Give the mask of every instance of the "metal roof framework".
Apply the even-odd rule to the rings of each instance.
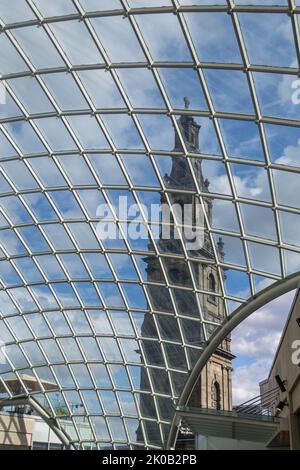
[[[222,290],[215,295],[222,300],[229,319],[242,309],[248,299],[255,300],[265,288],[275,298],[285,280],[299,270],[299,238],[286,232],[291,226],[297,227],[300,207],[289,191],[297,192],[300,168],[296,160],[275,158],[269,129],[299,132],[300,124],[296,104],[288,113],[274,112],[270,101],[265,107],[266,95],[258,92],[260,77],[298,79],[300,57],[298,16],[300,12],[300,2],[280,0],[263,5],[242,1],[195,2],[171,0],[101,2],[101,12],[92,0],[64,0],[50,8],[41,0],[19,0],[14,11],[2,0],[0,4],[0,39],[4,53],[0,63],[1,83],[6,89],[6,103],[0,106],[1,226],[0,231],[1,335],[4,339],[7,364],[0,377],[8,399],[14,397],[5,380],[13,376],[19,379],[25,393],[32,395],[55,416],[58,408],[72,421],[74,428],[72,443],[85,447],[78,424],[83,419],[89,420],[95,443],[101,448],[130,446],[163,447],[167,443],[172,415],[167,403],[180,401],[192,387],[191,372],[203,362],[202,351],[212,353],[212,338],[223,336],[227,330],[205,317],[200,301],[210,293],[200,288],[194,273],[194,263],[204,262],[190,255],[182,241],[177,253],[161,251],[142,206],[145,193],[151,201],[163,194],[171,206],[173,195],[179,192],[197,195],[202,203],[206,196],[196,178],[192,163],[196,158],[208,165],[221,164],[225,190],[213,187],[210,194],[215,208],[219,206],[230,222],[205,219]],[[278,35],[293,37],[294,58],[284,53],[277,60],[269,49],[270,61],[255,63],[253,45],[249,39],[246,18],[254,14],[272,22],[281,17],[288,27]],[[204,28],[203,19],[212,17],[226,23],[225,35],[235,41],[235,60],[229,60],[224,48],[221,62],[213,59],[219,52],[201,50],[191,21]],[[165,162],[182,155],[156,136],[160,128],[177,133],[193,179],[194,187],[185,190],[168,186],[164,177]],[[113,201],[125,191],[140,209],[140,223],[148,229],[148,242],[139,247],[123,234],[128,221],[119,218]],[[210,128],[206,144],[196,153],[189,153],[177,122],[178,116],[194,115],[204,130]],[[109,207],[115,224],[124,236],[118,245],[107,245],[97,234],[97,208],[104,200]],[[233,101],[238,89],[225,92],[221,103],[209,72],[225,81],[228,72],[232,81],[241,72],[252,107]],[[195,100],[201,92],[204,103],[186,110],[177,102],[183,91],[176,81],[175,94],[170,78],[178,72],[194,74],[188,86]],[[175,284],[168,273],[168,259],[183,263],[189,269],[189,286]],[[150,253],[158,258],[162,276],[162,282],[149,282],[143,260]],[[148,87],[141,98],[125,76],[128,71],[144,74]],[[241,149],[229,143],[227,123],[245,125],[246,131],[239,133]],[[171,306],[161,311],[156,308],[154,291],[163,288]],[[20,375],[32,373],[40,384],[40,392],[29,392]],[[157,331],[144,337],[140,325],[149,311]],[[255,151],[249,157],[246,137],[255,126]],[[189,339],[188,329],[200,328],[204,337],[197,344]],[[218,237],[223,236],[228,257],[220,259],[217,248]],[[153,363],[143,345],[151,343],[160,360]],[[158,48],[176,23],[176,33],[163,51]],[[57,393],[43,390],[43,379],[57,383]],[[146,163],[152,175],[147,185],[139,173]],[[190,307],[183,312],[178,301],[179,295],[187,297]],[[266,195],[250,178],[263,179],[260,185],[268,190]],[[249,220],[250,210],[256,212],[256,229]],[[231,277],[235,286],[244,286],[237,291],[228,284]],[[142,385],[137,377],[147,376],[147,385]],[[151,35],[147,29],[149,21],[154,21]],[[210,139],[216,141],[215,152],[209,145]],[[165,37],[158,26],[166,23]],[[104,102],[110,93],[119,97]],[[228,256],[239,251],[240,259]],[[110,37],[105,25],[114,33]],[[215,43],[221,47],[220,36]]]

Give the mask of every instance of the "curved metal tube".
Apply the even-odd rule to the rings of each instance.
[[[228,334],[244,320],[253,313],[271,301],[292,290],[297,288],[300,282],[300,271],[279,281],[266,288],[256,295],[250,298],[230,315],[227,318],[223,324],[218,327],[207,343],[207,345],[195,365],[191,371],[177,404],[179,408],[187,405],[189,399],[195,384],[203,368],[212,355]],[[178,416],[176,410],[172,421],[167,443],[167,449],[173,449],[175,445],[178,431],[177,426]]]

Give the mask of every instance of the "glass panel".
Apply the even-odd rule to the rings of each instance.
[[[15,188],[22,190],[39,188],[35,180],[27,168],[24,162],[15,160],[16,161],[4,162],[1,165],[1,166],[7,174],[10,179],[14,181]]]
[[[133,107],[138,108],[164,108],[165,106],[152,72],[150,70],[139,68],[133,69],[121,69],[117,72],[126,93]]]
[[[57,221],[58,217],[54,211],[48,200],[44,194],[33,193],[22,196],[28,205],[30,209],[38,220],[42,222],[45,221]]]
[[[300,203],[298,195],[298,188],[300,179],[300,175],[297,173],[288,172],[284,171],[273,170],[274,179],[275,185],[275,190],[278,203],[286,206],[298,208],[300,207]]]
[[[39,129],[42,133],[48,144],[54,151],[69,150],[73,150],[77,148],[69,133],[61,120],[57,118],[46,118],[34,121]]]
[[[9,158],[14,156],[15,154],[16,156],[16,151],[2,132],[1,130],[0,132],[0,159],[5,158]]]
[[[248,242],[248,244],[250,255],[250,262],[253,269],[269,273],[280,275],[281,273],[280,260],[279,251],[277,248],[256,243]]]
[[[27,282],[36,282],[43,281],[43,278],[41,274],[34,263],[31,258],[20,258],[15,260],[15,264],[21,273],[24,278]]]
[[[62,361],[63,363],[63,358],[61,354],[57,345],[56,341],[52,339],[49,339],[45,340],[41,340],[39,343],[41,347],[45,353],[49,361],[54,363]],[[59,367],[64,367],[66,371],[66,366],[61,366]],[[57,374],[58,370],[56,367],[56,372]]]
[[[15,317],[6,319],[9,326],[14,333],[17,339],[17,340],[22,341],[30,339],[33,337],[30,331],[25,322],[21,316],[20,316]]]
[[[130,116],[125,115],[103,115],[102,119],[107,128],[108,131],[117,147],[123,149],[132,148],[137,149],[144,148],[142,141],[135,126],[134,122]]]
[[[85,11],[98,11],[118,9],[122,9],[122,6],[119,0],[101,0],[101,4],[100,5],[98,0],[80,0],[80,2]]]
[[[270,156],[272,162],[277,164],[293,166],[300,167],[299,150],[300,129],[296,127],[285,126],[265,124],[264,126],[266,134]]]
[[[295,252],[286,250],[283,250],[284,259],[285,263],[285,270],[287,275],[289,275],[299,271],[300,269],[300,256],[299,252]]]
[[[75,254],[64,254],[59,257],[59,258],[62,262],[64,266],[64,267],[71,278],[76,279],[88,279],[89,277],[88,273],[83,264],[79,255]]]
[[[2,209],[7,216],[12,222],[12,223],[17,224],[32,223],[33,221],[32,219],[19,198],[15,196],[11,196],[9,197],[5,197],[1,198],[0,203]]]
[[[150,160],[149,157],[144,156],[140,155],[122,155],[122,160],[129,174],[130,178],[132,182],[135,186],[152,186],[159,187],[160,185],[154,169]]]
[[[97,342],[94,338],[90,337],[84,337],[80,338],[79,343],[83,351],[84,355],[88,362],[89,361],[98,361],[102,362],[103,358],[99,348],[99,346]]]
[[[101,154],[97,155],[90,155],[89,159],[98,177],[102,184],[107,185],[127,185],[127,183],[115,156],[108,154]]]
[[[86,149],[92,150],[93,149],[108,149],[108,144],[104,135],[97,120],[92,116],[81,115],[83,116],[73,116],[68,118],[68,122],[70,123],[71,127],[75,133],[77,138],[82,146]]]
[[[224,235],[220,236],[219,234],[214,234],[215,243],[218,249],[218,253],[219,261],[227,263],[234,264],[246,267],[246,263],[245,258],[243,244],[241,240],[236,237],[232,237]]]
[[[169,150],[173,149],[174,145],[174,129],[171,121],[169,117],[161,115],[148,115],[139,115],[139,121],[150,147],[156,150]]]
[[[125,296],[128,303],[129,308],[135,309],[137,308],[142,309],[146,309],[147,307],[147,300],[145,296],[143,288],[140,285],[136,284],[121,284],[122,287],[125,293]]]
[[[191,109],[196,109],[207,110],[207,105],[198,73],[194,69],[188,68],[175,68],[163,68],[159,69],[159,74],[166,89],[167,94],[173,107],[179,109],[183,109],[185,106],[185,101],[182,97],[188,97]]]
[[[77,344],[74,338],[61,338],[60,340],[59,338],[59,343],[67,359],[67,361],[82,361],[82,358],[83,359]]]
[[[92,372],[93,377],[98,388],[110,388],[112,384],[107,373],[106,367],[102,364],[90,364],[90,369]]]
[[[219,70],[206,70],[205,75],[215,108],[217,111],[247,114],[254,114],[254,110],[247,80],[245,74],[239,71]],[[224,100],[224,95],[227,98]]]
[[[98,307],[103,305],[102,304],[94,287],[91,283],[86,282],[82,282],[80,283],[76,283],[76,289],[79,296],[83,305],[88,306],[94,306]]]
[[[10,123],[3,125],[8,132],[16,144],[24,154],[42,153],[46,151],[46,150],[42,143],[39,139],[37,135],[29,123],[22,121],[23,122]]]
[[[40,113],[53,112],[55,111],[52,105],[44,92],[38,82],[34,77],[23,77],[21,78],[17,78],[8,81],[9,84],[13,91],[20,100],[25,107],[28,112],[32,114],[36,113]]]
[[[199,56],[200,60],[204,62],[237,63],[242,63],[242,59],[239,52],[239,49],[230,15],[225,15],[221,13],[185,13],[185,17]]]
[[[138,416],[137,411],[133,395],[130,393],[122,392],[120,392],[117,394],[120,401],[120,403],[123,413],[127,416],[139,417]]]
[[[80,90],[74,79],[71,74],[61,73],[42,74],[42,79],[48,89],[51,93],[51,95],[58,105],[61,110],[69,110],[90,109]]]
[[[94,105],[97,109],[106,108],[110,109],[113,108],[124,108],[125,104],[123,99],[117,86],[110,73],[105,70],[87,70],[78,72],[79,77]]]
[[[48,244],[45,240],[42,234],[39,229],[39,228],[32,226],[28,227],[24,227],[18,230],[18,234],[19,233],[31,252],[45,252],[50,251],[50,248]]]
[[[99,338],[99,343],[104,353],[106,360],[110,362],[114,362],[118,361],[122,362],[122,357],[116,340],[112,338],[107,338],[103,337],[105,338]]]
[[[71,307],[80,307],[80,305],[78,299],[77,299],[73,290],[68,284],[64,283],[60,284],[53,284],[52,286],[57,296],[59,301],[62,305],[62,306],[66,308]]]
[[[251,121],[241,121],[225,119],[220,119],[219,121],[226,147],[227,152],[229,156],[238,158],[256,160],[264,160],[264,154],[260,137],[259,128],[257,124]]]
[[[112,438],[116,441],[125,441],[127,440],[125,430],[123,425],[123,421],[119,418],[115,417],[115,418],[110,417],[106,420],[108,421],[108,425],[110,429],[112,436]]]
[[[112,16],[108,18],[100,18],[92,19],[91,22],[95,30],[109,57],[112,62],[145,62],[145,58],[140,47],[137,39],[132,29],[128,18],[119,16]]]
[[[245,299],[245,300],[251,296],[251,292],[250,288],[249,277],[247,273],[234,270],[230,269],[231,270],[226,270],[225,287],[225,291],[228,296],[232,296],[240,298]]]
[[[149,15],[138,15],[135,17],[142,32],[148,47],[152,56],[155,61],[187,61],[191,62],[191,57],[187,46],[179,23],[174,15],[170,14],[153,14]]]
[[[37,7],[41,13],[44,17],[49,17],[53,16],[66,15],[74,13],[76,13],[76,10],[74,6],[68,1],[70,0],[57,0],[54,2],[50,2],[47,0],[33,0],[33,2]]]
[[[231,164],[231,168],[237,194],[239,197],[246,198],[271,202],[271,198],[270,189],[268,178],[268,174],[265,169],[253,166],[236,164]]]
[[[9,0],[1,0],[0,5],[0,18],[7,24],[11,23],[15,23],[25,21],[34,20],[35,16],[27,4],[22,0],[15,0],[14,4],[14,8],[11,8],[11,4]]]
[[[288,75],[261,73],[253,73],[253,76],[260,104],[261,113],[266,116],[271,116],[284,118],[299,119],[299,108],[298,104],[299,90],[299,84],[294,75]]]
[[[111,365],[110,364],[109,369],[112,375],[114,383],[117,388],[126,389],[131,389],[130,383],[129,383],[127,371],[125,367],[120,365]]]
[[[48,287],[49,286],[40,285],[42,286],[35,286],[31,287],[31,290],[36,298],[39,304],[42,309],[50,309],[59,307],[51,291]]]
[[[132,262],[132,260],[130,256],[123,254],[111,254],[110,253],[109,258],[117,275],[117,278],[122,279],[132,280],[136,280],[138,279],[136,271]]]
[[[49,238],[50,241],[55,250],[67,250],[69,249],[74,250],[75,248],[72,242],[65,229],[62,225],[52,224],[48,224],[50,225],[44,225],[42,226],[44,231]]]
[[[12,230],[1,230],[0,233],[0,244],[2,248],[6,250],[9,255],[16,255],[23,254],[27,253],[27,252],[25,248],[16,235]]]
[[[227,230],[233,232],[239,232],[239,226],[236,211],[235,205],[231,202],[220,200],[213,200],[212,223],[212,228],[219,229]]]
[[[6,284],[6,286],[21,285],[22,281],[13,267],[8,261],[0,261],[1,282]]]
[[[30,27],[20,28],[14,30],[14,35],[27,56],[36,68],[45,69],[47,68],[63,66],[64,64],[56,49],[43,28],[39,28],[38,26],[34,26]]]
[[[241,204],[240,206],[241,210],[246,234],[259,237],[273,240],[277,240],[277,236],[275,224],[274,212],[270,209],[262,207],[246,204]]]
[[[80,190],[76,193],[80,198],[83,204],[85,209],[87,210],[88,214],[91,218],[100,218],[101,214],[101,208],[104,208],[105,214],[106,212],[106,208],[105,201],[101,192],[97,189],[98,190]]]
[[[81,219],[85,217],[72,193],[65,191],[54,191],[49,193],[50,196],[61,215],[63,219],[69,220],[72,219]]]
[[[86,223],[79,223],[75,224],[69,224],[68,226],[73,236],[78,247],[82,250],[91,250],[95,249],[99,250],[99,244],[90,226]]]
[[[0,70],[1,74],[14,73],[28,71],[28,68],[26,64],[17,52],[15,48],[9,40],[7,36],[2,34],[0,38],[1,55],[0,60]]]
[[[284,66],[290,67],[293,62],[296,62],[296,53],[292,29],[288,15],[280,14],[276,15],[267,13],[259,13],[261,14],[250,13],[244,14],[240,13],[239,18],[250,61],[253,64],[261,65]],[[271,2],[278,5],[278,1]],[[256,47],[259,41],[260,47]]]
[[[205,193],[208,189],[209,192],[218,194],[232,195],[230,184],[226,168],[223,163],[215,161],[206,160],[202,160],[202,167],[203,175],[205,175],[206,181],[203,190]]]
[[[84,22],[72,21],[68,21],[66,22],[59,22],[50,24],[50,27],[58,41],[65,54],[73,65],[99,64],[103,61],[102,57],[97,48]]]
[[[14,368],[18,369],[27,368],[29,365],[24,355],[20,349],[18,345],[7,345],[5,349],[5,353],[10,360]]]
[[[278,212],[279,216],[280,224],[282,240],[285,243],[297,246],[299,246],[300,240],[300,215],[288,212],[280,211]]]
[[[75,332],[84,334],[89,333],[91,333],[91,329],[89,325],[86,317],[84,313],[80,311],[69,311],[68,313],[67,311],[67,316],[72,325],[73,328]]]
[[[65,172],[67,177],[70,181],[72,185],[96,185],[97,183],[88,167],[87,163],[83,157],[79,155],[69,155],[62,157],[58,157],[58,160]]]
[[[35,335],[41,338],[43,337],[47,337],[51,336],[51,332],[43,317],[40,313],[36,313],[36,314],[27,315],[26,318],[27,321],[33,331]]]

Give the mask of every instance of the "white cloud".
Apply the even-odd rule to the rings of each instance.
[[[266,378],[268,372],[268,368],[265,362],[259,360],[249,365],[247,364],[236,369],[233,376],[233,404],[240,404],[258,395],[259,395],[259,388],[258,383],[262,380]]]
[[[286,319],[289,312],[292,300],[294,296],[294,292],[289,292],[263,307],[253,314],[232,332],[232,351],[237,357],[239,364],[234,370],[233,375],[233,402],[236,404],[241,403],[259,394],[259,388],[258,383],[267,377],[282,334]]]

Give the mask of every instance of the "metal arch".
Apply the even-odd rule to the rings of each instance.
[[[0,400],[0,408],[6,406],[10,406],[19,405],[21,406],[26,405],[30,405],[31,409],[32,407],[37,414],[37,415],[41,417],[62,443],[66,450],[77,450],[71,442],[66,432],[63,430],[54,417],[50,416],[48,412],[32,397],[24,396],[26,397],[15,397],[10,399],[6,399]]]
[[[298,288],[300,281],[300,272],[298,272],[281,280],[266,288],[243,304],[227,317],[224,323],[218,327],[211,337],[207,342],[207,345],[190,373],[176,406],[176,408],[187,406],[191,394],[201,371],[221,343],[239,324],[256,311],[271,301],[292,290]],[[177,427],[179,418],[177,411],[175,411],[170,430],[167,442],[167,449],[174,449],[178,431]]]

